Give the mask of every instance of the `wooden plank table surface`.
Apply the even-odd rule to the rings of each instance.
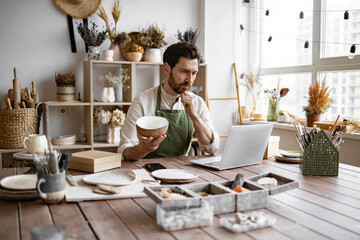
[[[272,172],[299,181],[299,187],[276,195],[269,196],[268,206],[261,211],[276,217],[277,221],[274,226],[241,233],[233,233],[222,227],[219,222],[220,217],[235,215],[233,213],[214,216],[214,222],[211,226],[168,232],[164,231],[156,222],[156,203],[148,197],[97,201],[87,201],[76,203],[68,203],[64,202],[54,205],[42,204],[40,200],[28,201],[12,201],[0,200],[0,239],[30,239],[30,231],[33,227],[52,224],[63,225],[66,229],[68,239],[207,239],[347,239],[360,239],[360,167],[340,164],[338,177],[314,176],[303,176],[297,164],[289,164],[277,162],[273,159],[264,160],[262,164],[222,171],[218,171],[195,166],[189,163],[188,160],[202,157],[180,157],[182,158],[153,159],[130,162],[122,161],[122,168],[136,169],[143,168],[145,163],[159,162],[168,168],[175,168],[193,170],[199,174],[199,178],[194,182],[212,182],[226,179],[233,180],[238,172],[248,177],[267,172]],[[26,172],[26,168],[18,169],[9,168],[0,170],[0,179],[9,176]]]

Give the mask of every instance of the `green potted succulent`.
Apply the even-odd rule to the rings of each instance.
[[[164,41],[165,35],[165,28],[161,29],[157,24],[153,24],[148,27],[149,28],[143,29],[142,29],[141,33],[142,33],[140,37],[139,38],[139,43],[144,47],[145,51],[145,61],[152,62],[161,62],[161,57],[160,48],[161,48],[167,45],[168,44]]]

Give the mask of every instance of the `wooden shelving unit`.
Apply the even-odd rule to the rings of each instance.
[[[54,107],[84,107],[84,128],[87,141],[86,143],[79,143],[72,145],[61,146],[61,149],[84,149],[107,148],[112,148],[117,147],[117,145],[95,140],[94,133],[93,112],[94,107],[99,106],[107,107],[108,106],[121,106],[126,112],[136,94],[136,72],[142,70],[137,68],[137,66],[145,65],[157,67],[159,70],[160,82],[165,78],[163,70],[163,63],[136,62],[122,61],[114,61],[92,60],[83,62],[83,72],[84,76],[83,85],[83,94],[84,98],[82,102],[78,101],[72,102],[65,102],[49,101],[44,103],[45,107],[44,112],[44,131],[49,140],[50,138],[56,136],[50,136],[51,123],[49,121],[49,108]],[[94,74],[94,68],[102,68],[102,67],[114,69],[119,68],[127,69],[130,78],[129,89],[123,92],[123,101],[111,103],[98,102],[100,92],[96,90],[95,85],[97,78]],[[206,64],[200,64],[199,71],[194,86],[198,86],[201,87],[201,91],[195,92],[206,101],[207,92],[206,81]]]

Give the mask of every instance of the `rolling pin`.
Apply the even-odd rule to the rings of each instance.
[[[13,86],[14,102],[14,109],[18,109],[20,108],[21,98],[21,94],[20,83],[18,79],[17,80],[16,72],[16,68],[14,68],[14,75]]]
[[[12,108],[10,98],[7,98],[6,102],[9,109],[11,110]]]
[[[28,99],[26,101],[27,107],[30,108],[35,108],[35,103],[33,99],[31,97],[30,91],[27,87],[26,91]]]
[[[24,101],[22,101],[21,104],[22,107],[25,108],[26,108],[26,105]]]
[[[36,106],[37,103],[39,103],[39,93],[36,91],[35,87],[35,83],[36,82],[32,81],[32,87],[31,96],[34,100]]]
[[[10,100],[11,104],[13,104],[14,98],[14,92],[12,88],[10,89],[8,89],[8,97]]]

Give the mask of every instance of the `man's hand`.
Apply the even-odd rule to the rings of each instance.
[[[193,102],[193,97],[187,92],[183,92],[181,95],[181,101],[184,106],[185,111],[188,113],[191,118],[196,115],[195,106]]]
[[[153,137],[147,137],[149,138],[140,135],[138,132],[137,135],[139,142],[138,146],[140,151],[146,152],[146,154],[153,152],[157,149],[162,141],[166,138],[166,134],[160,136],[153,141]]]
[[[145,157],[148,153],[153,152],[157,149],[162,141],[166,138],[166,134],[160,136],[156,139],[153,142],[153,137],[145,138],[147,137],[142,136],[137,133],[137,136],[139,140],[139,144],[132,147],[129,147],[124,150],[123,155],[126,160],[139,160]]]

